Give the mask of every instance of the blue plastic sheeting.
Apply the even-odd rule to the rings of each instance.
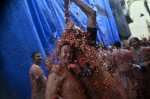
[[[2,5],[0,8],[0,65],[0,99],[30,99],[31,91],[30,81],[29,76],[29,69],[32,63],[31,57],[31,53],[35,51],[42,51],[44,60],[45,54],[49,55],[55,48],[55,43],[54,45],[55,40],[59,39],[63,31],[65,22],[63,0],[3,0]],[[119,38],[115,23],[113,18],[112,13],[107,0],[84,0],[97,11],[97,16],[98,30],[97,41],[100,41],[107,45],[111,44],[119,40]],[[70,5],[71,19],[75,22],[77,26],[81,25],[82,30],[86,29],[86,23],[87,18],[83,12],[73,3]],[[48,72],[44,68],[44,62],[41,65],[47,77]],[[77,16],[76,11],[78,14]]]

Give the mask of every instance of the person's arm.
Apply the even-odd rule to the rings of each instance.
[[[88,18],[87,23],[87,27],[96,28],[97,27],[96,20],[96,11],[83,1],[81,0],[70,0],[72,1],[79,7],[80,7],[81,10],[85,13]]]
[[[46,79],[45,75],[41,76],[37,79],[37,81],[38,83],[40,88],[46,88]]]
[[[36,67],[38,68],[34,68],[34,72],[33,73],[37,82],[37,83],[39,87],[39,88],[43,89],[41,88],[46,88],[46,78],[44,74],[44,73],[40,67]]]
[[[149,67],[150,69],[150,61],[146,61],[148,62],[144,62],[142,65],[142,66]]]
[[[54,71],[53,73],[51,73],[48,77],[46,88],[45,99],[52,99],[54,96],[55,95],[57,94],[58,89],[60,86],[62,82],[62,77],[58,76]]]

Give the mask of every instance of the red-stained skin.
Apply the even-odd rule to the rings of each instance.
[[[103,98],[101,99],[107,98],[103,96],[105,95],[104,94],[108,97],[110,97],[106,95],[109,91],[113,91],[113,85],[112,87],[111,82],[106,79],[107,75],[104,75],[103,67],[102,64],[99,66],[100,65],[98,61],[97,58],[96,53],[94,48],[85,44],[83,46],[82,41],[87,42],[83,40],[85,39],[78,39],[77,37],[78,35],[76,34],[70,34],[68,32],[64,32],[64,33],[59,42],[57,46],[58,46],[58,48],[56,52],[57,55],[60,55],[61,61],[61,62],[65,63],[70,63],[72,60],[72,54],[70,54],[72,50],[70,50],[70,46],[73,46],[74,49],[78,49],[77,50],[76,54],[77,60],[74,60],[73,63],[69,64],[67,70],[65,68],[64,70],[69,71],[67,73],[66,75],[65,73],[66,77],[67,77],[72,75],[74,77],[70,71],[71,69],[78,74],[78,72],[81,72],[79,66],[77,65],[77,61],[83,67],[85,67],[86,62],[89,62],[91,65],[91,69],[96,68],[94,67],[99,67],[95,72],[93,76],[91,76],[84,78],[84,77],[80,79],[80,81],[76,81],[79,83],[82,81],[87,88],[88,89],[87,91],[91,93],[90,96],[91,97],[96,99]],[[69,97],[73,97],[71,95],[67,94],[73,91],[67,91],[68,89],[65,90],[61,90],[64,95]],[[107,63],[109,66],[108,59],[104,59],[103,61],[104,61],[103,63]],[[68,88],[67,85],[63,85],[63,89]],[[62,46],[65,43],[69,43],[69,47],[68,45]],[[80,30],[80,33],[83,34],[82,30]],[[82,91],[77,90],[78,88],[76,90],[76,91],[80,92]],[[84,36],[86,36],[85,33],[84,31]],[[80,54],[83,53],[84,53],[84,55]],[[61,55],[59,54],[62,53]],[[66,81],[69,82],[71,81]],[[84,37],[80,37],[82,38]],[[68,36],[69,35],[69,38]],[[80,35],[81,36],[83,35]],[[66,48],[68,49],[65,49]],[[59,61],[58,62],[59,64]],[[72,77],[71,78],[72,80]]]
[[[59,75],[63,77],[63,81],[59,90],[59,92],[64,99],[86,99],[90,98],[91,99],[106,99],[110,97],[109,95],[111,91],[115,93],[114,89],[110,80],[108,80],[107,75],[104,75],[103,66],[99,62],[97,59],[96,52],[94,48],[86,44],[88,43],[88,44],[92,43],[91,41],[87,41],[86,39],[88,36],[88,35],[87,31],[83,31],[78,29],[75,29],[74,26],[75,24],[70,20],[70,16],[68,14],[68,9],[65,5],[66,11],[66,22],[67,20],[66,28],[60,39],[61,40],[57,42],[57,50],[52,54],[57,57],[56,58],[59,65],[55,67],[55,65],[52,69],[52,71],[56,72]],[[83,67],[85,67],[85,64],[88,62],[90,64],[90,68],[94,70],[94,74],[90,76],[84,77],[83,76],[80,80],[69,70],[72,70],[76,73],[74,74],[79,74],[81,71],[77,63],[78,63]],[[74,53],[77,59],[78,60],[72,60],[73,56],[73,49],[76,50],[76,53]],[[88,98],[87,97],[85,93],[85,91],[87,91],[89,94]],[[85,90],[83,88],[82,84],[85,86],[87,90]],[[63,66],[59,64],[61,63],[66,65],[67,66]],[[58,59],[58,55],[60,57],[61,61]],[[63,44],[67,43],[70,45],[65,45]],[[107,60],[106,58],[106,63],[108,63]],[[57,97],[57,95],[55,99],[59,98]],[[117,99],[121,99],[119,98],[114,98]],[[95,68],[96,68],[98,69],[95,70]],[[111,98],[112,99],[115,97]]]

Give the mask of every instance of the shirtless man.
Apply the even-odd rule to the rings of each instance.
[[[61,50],[60,53],[59,58],[60,56],[61,62],[63,64],[61,64],[54,66],[53,67],[51,72],[49,76],[48,77],[47,85],[46,90],[46,99],[51,99],[55,96],[53,95],[56,94],[60,96],[65,99],[88,99],[88,96],[87,98],[86,93],[82,86],[80,81],[77,79],[76,75],[73,75],[71,71],[68,69],[68,65],[71,64],[71,63],[73,52],[70,46],[69,45],[64,43],[61,47],[60,50]],[[84,2],[80,0],[71,0],[75,3],[82,9],[86,11],[84,12],[88,17],[87,27],[91,27],[95,28],[96,26],[96,12],[89,6]],[[94,36],[95,37],[94,39],[96,43],[96,36]],[[97,27],[96,30],[97,32]],[[93,20],[94,18],[94,22]],[[59,92],[58,90],[59,88]]]
[[[46,88],[46,92],[45,99],[53,99],[55,97],[61,98],[62,97],[64,99],[88,99],[85,94],[85,90],[82,87],[82,86],[76,76],[72,74],[72,72],[68,69],[68,65],[71,64],[71,60],[73,57],[73,52],[71,48],[68,43],[64,43],[61,47],[60,50],[60,54],[59,56],[61,60],[61,63],[58,65],[53,66],[53,67],[50,74],[49,74]]]
[[[63,64],[58,65],[60,66],[53,66],[52,70],[48,78],[46,90],[46,99],[52,99],[53,96],[54,98],[54,94],[56,94],[60,96],[65,99],[88,99],[85,94],[86,94],[84,89],[82,87],[81,83],[76,77],[76,76],[71,73],[71,71],[67,69],[68,64],[70,64],[69,60],[72,58],[72,52],[69,46],[64,44],[61,48],[60,57],[61,61]],[[96,12],[89,6],[84,2],[80,0],[71,0],[75,3],[82,9],[85,10],[85,14],[88,16],[88,20],[87,25],[89,27],[93,27],[97,32],[96,23]],[[58,88],[60,88],[60,92],[58,92]],[[95,37],[94,40],[96,40],[96,36],[93,37]],[[94,22],[93,20],[94,18]]]
[[[76,67],[78,66],[73,66],[77,64],[71,64],[72,62],[72,58],[74,58],[71,53],[75,51],[72,51],[74,48],[64,43],[62,47],[61,45],[60,51],[61,49],[60,54],[61,64],[54,66],[53,67],[51,73],[48,78],[46,90],[46,99],[52,99],[54,96],[54,94],[61,96],[66,99],[89,99],[105,99],[111,96],[111,99],[115,98],[116,99],[121,99],[119,98],[121,97],[117,98],[119,95],[113,91],[111,90],[112,93],[109,93],[107,89],[107,92],[106,90],[110,84],[106,83],[105,78],[103,72],[99,71],[99,72],[95,69],[97,68],[93,68],[93,70],[89,68],[86,68],[86,66],[90,66],[90,64],[85,62],[85,61],[84,53],[76,52],[75,55],[76,59],[78,63],[77,65],[80,65],[85,68],[82,69],[82,72],[73,74],[69,69],[68,71],[68,64],[70,68],[71,67]],[[86,39],[87,41],[85,45],[89,48],[90,51],[92,51],[96,45],[97,28],[96,21],[96,11],[94,10],[84,2],[81,0],[72,0],[75,4],[79,6],[83,12],[87,15],[88,19],[87,24],[87,30],[89,34],[87,38]],[[77,80],[76,76],[80,76]],[[107,87],[103,84],[107,84],[108,85]],[[85,54],[88,54],[88,49],[87,51]],[[97,55],[93,53],[95,56]],[[89,47],[92,46],[93,48]],[[69,55],[67,55],[68,52]],[[53,88],[51,87],[52,85],[53,87]]]
[[[113,74],[114,78],[116,78],[117,82],[118,88],[123,98],[121,99],[136,99],[136,97],[137,95],[135,90],[133,90],[133,85],[134,83],[131,78],[134,78],[130,76],[132,76],[132,75],[130,71],[132,70],[132,65],[131,67],[129,63],[132,63],[132,53],[129,51],[125,49],[121,49],[121,43],[118,41],[117,40],[114,44],[116,48],[116,49],[113,50],[112,56],[114,64],[113,64],[112,68],[115,72]]]
[[[40,52],[33,52],[31,58],[32,56],[33,63],[31,67],[30,66],[29,76],[30,74],[31,86],[31,99],[44,99],[45,94],[46,82],[46,78],[42,69],[40,65],[40,64],[42,61],[42,57]]]

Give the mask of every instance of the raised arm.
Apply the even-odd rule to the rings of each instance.
[[[89,27],[93,28],[97,27],[96,22],[96,11],[83,1],[81,0],[70,0],[72,1],[79,7],[80,7],[81,10],[85,13],[88,18],[87,23],[87,27]]]

